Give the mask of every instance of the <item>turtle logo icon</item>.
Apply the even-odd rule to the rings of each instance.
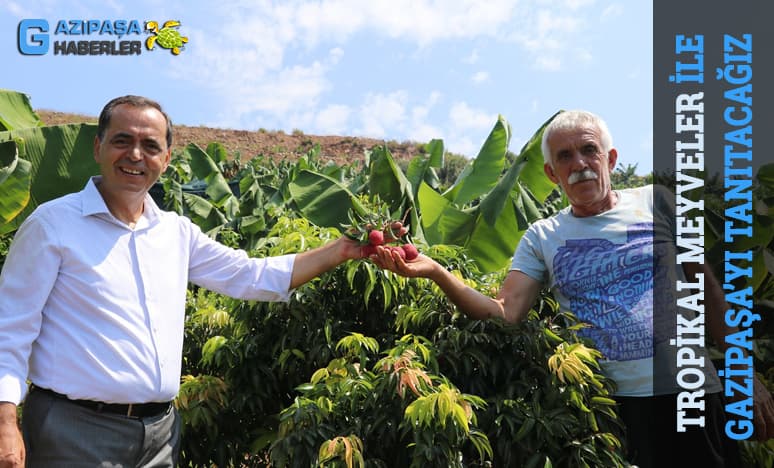
[[[169,20],[164,23],[160,29],[157,21],[149,21],[145,23],[145,29],[151,34],[146,41],[146,48],[151,51],[156,44],[165,49],[170,49],[171,53],[175,55],[179,55],[184,46],[188,41],[188,37],[181,35],[177,28],[181,24],[179,21]]]

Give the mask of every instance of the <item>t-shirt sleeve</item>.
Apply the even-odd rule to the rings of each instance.
[[[528,228],[517,246],[510,269],[519,271],[544,284],[547,279],[547,269],[540,245],[539,234],[533,225]]]

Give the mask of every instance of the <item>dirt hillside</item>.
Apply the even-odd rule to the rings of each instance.
[[[181,148],[190,143],[195,143],[204,148],[209,143],[215,141],[223,144],[231,155],[239,153],[243,161],[261,154],[280,160],[285,158],[293,160],[304,154],[317,143],[321,148],[321,160],[334,162],[341,165],[363,159],[364,150],[386,143],[377,139],[351,137],[345,136],[311,135],[298,131],[288,134],[281,131],[252,131],[211,128],[201,126],[195,127],[175,125],[173,149]],[[86,122],[97,123],[97,117],[71,114],[48,110],[35,110],[45,125]],[[398,143],[394,142],[386,142],[393,156],[397,159],[410,159],[419,152],[419,144],[407,142]]]

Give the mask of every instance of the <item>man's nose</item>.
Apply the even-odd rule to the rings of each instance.
[[[582,170],[588,167],[588,163],[586,159],[580,151],[573,151],[572,156],[572,167],[573,171],[577,171]]]
[[[143,152],[141,147],[138,143],[137,145],[133,145],[129,150],[129,158],[134,161],[141,161],[143,158]]]

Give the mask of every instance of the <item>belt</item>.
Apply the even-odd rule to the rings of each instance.
[[[45,393],[58,399],[62,399],[77,405],[99,413],[106,413],[119,415],[131,418],[143,418],[161,415],[169,409],[172,403],[170,402],[157,402],[137,404],[121,404],[107,403],[90,400],[75,400],[49,389],[43,388],[32,384],[29,390]]]

